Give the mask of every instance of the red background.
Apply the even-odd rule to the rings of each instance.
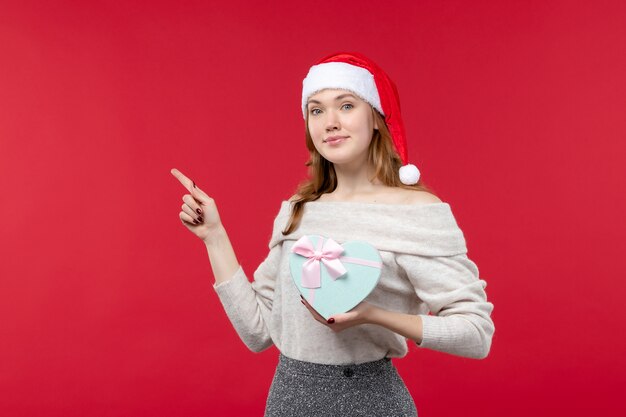
[[[493,302],[496,331],[489,357],[480,361],[412,347],[409,354],[395,363],[415,399],[420,417],[482,416],[622,415],[626,369],[624,328],[624,198],[626,119],[626,7],[623,1],[493,1],[283,2],[210,2],[18,1],[0,3],[0,414],[4,416],[141,416],[262,415],[278,354],[275,346],[257,355],[247,350],[233,329],[212,287],[214,280],[204,245],[180,224],[178,215],[185,190],[169,172],[175,166],[214,197],[239,259],[249,276],[265,257],[274,215],[306,172],[303,122],[299,107],[302,80],[313,61],[334,51],[355,50],[370,56],[388,72],[399,88],[409,143],[409,157],[442,200],[450,203]]]

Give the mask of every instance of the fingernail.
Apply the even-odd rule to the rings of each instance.
[[[202,214],[202,213],[201,209],[197,208],[196,211],[198,214]]]
[[[195,182],[192,180],[193,186],[195,189],[196,187]]]
[[[198,224],[198,223],[194,218],[193,222],[194,224]]]
[[[304,306],[305,304],[305,303],[302,299],[301,302]]]
[[[202,222],[203,220],[202,216],[199,216],[198,219],[199,222]]]
[[[334,323],[335,321],[335,319],[331,317],[332,318],[330,318],[326,321],[330,324]]]
[[[304,299],[302,295],[299,296],[301,297],[299,298]]]

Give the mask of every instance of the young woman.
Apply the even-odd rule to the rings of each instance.
[[[213,200],[178,170],[171,171],[191,193],[184,195],[180,218],[183,224],[205,242],[216,280],[214,288],[240,338],[253,352],[260,352],[275,344],[279,351],[279,359],[267,400],[265,416],[417,416],[416,405],[391,360],[407,355],[407,338],[419,347],[480,360],[488,355],[495,329],[491,316],[494,305],[486,300],[485,281],[479,278],[478,268],[468,257],[463,233],[458,226],[449,205],[438,198],[421,182],[419,169],[407,163],[407,148],[396,87],[383,70],[365,56],[355,53],[337,53],[325,57],[312,66],[303,82],[302,107],[306,130],[306,144],[310,154],[310,178],[303,182],[289,201],[283,201],[276,217],[268,256],[255,271],[251,283],[237,260]],[[312,292],[301,293],[292,274],[290,260],[303,240],[312,236],[322,237],[310,258],[319,261],[318,270],[328,268],[321,259],[331,252],[319,249],[322,241],[344,244],[354,241],[366,242],[377,250],[382,262],[377,283],[363,300],[346,313],[334,314],[326,320],[316,309]]]

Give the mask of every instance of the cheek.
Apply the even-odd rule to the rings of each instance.
[[[309,132],[313,139],[315,139],[319,136],[320,132],[320,129],[317,122],[316,124],[314,121],[310,121],[309,120],[308,125]]]
[[[324,135],[320,134],[319,127],[314,125],[316,124],[314,123],[309,122],[308,127],[309,133],[311,137],[313,145],[318,151],[319,152],[321,152],[320,148],[321,144],[320,142],[323,140],[323,136]]]
[[[350,126],[350,129],[357,132],[361,135],[365,134],[365,133],[373,130],[373,120],[367,117],[368,116],[366,113],[360,112],[361,113],[351,115],[353,116],[346,119],[345,124]]]
[[[359,138],[363,141],[368,141],[372,138],[373,128],[371,122],[366,118],[357,118],[359,119],[352,120],[350,124],[350,129],[358,134]]]

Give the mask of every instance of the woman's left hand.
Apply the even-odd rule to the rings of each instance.
[[[373,314],[377,307],[364,301],[359,304],[348,312],[334,315],[328,321],[323,317],[301,296],[302,301],[305,306],[317,321],[327,326],[335,332],[339,332],[348,328],[356,325],[370,323],[372,314]]]

